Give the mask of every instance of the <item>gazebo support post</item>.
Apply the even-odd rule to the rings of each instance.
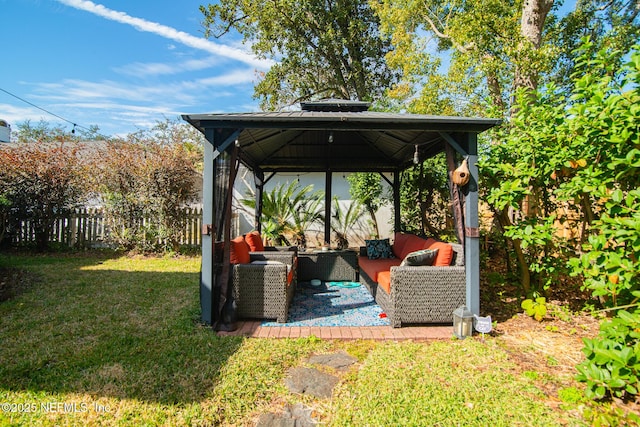
[[[254,181],[256,189],[255,200],[255,209],[254,226],[257,231],[261,233],[262,229],[261,221],[261,217],[263,208],[263,198],[265,181],[264,178],[264,172],[261,170],[255,170],[254,173]]]
[[[215,244],[217,237],[222,230],[216,229],[216,224],[223,224],[224,217],[220,218],[215,217],[215,191],[217,187],[215,161],[218,156],[232,145],[243,129],[224,129],[208,128],[203,132],[208,143],[204,144],[203,193],[203,214],[202,247],[200,290],[201,320],[204,324],[212,325],[217,321],[218,314],[216,305],[220,294],[216,291],[215,250]]]
[[[466,278],[466,305],[476,315],[480,315],[480,271],[479,273],[480,248],[478,196],[478,170],[477,163],[478,159],[477,144],[477,134],[469,132],[464,135],[468,156],[468,164],[470,175],[470,180],[463,190],[465,193],[465,206],[464,210],[465,226],[465,256]]]
[[[325,175],[325,212],[324,243],[329,246],[331,241],[331,215],[332,181],[332,171],[327,171]]]
[[[400,171],[396,170],[393,173],[393,190],[394,212],[394,231],[397,232],[403,231],[401,229],[401,221],[400,190]]]
[[[214,227],[214,212],[213,195],[215,187],[214,176],[214,148],[213,141],[214,129],[206,129],[205,136],[208,142],[204,144],[203,194],[203,208],[202,253],[201,266],[200,289],[201,320],[207,324],[212,324],[213,302],[213,289],[215,277],[213,261],[214,257],[215,232]]]

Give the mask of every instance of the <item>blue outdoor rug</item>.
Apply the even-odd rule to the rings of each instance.
[[[323,282],[318,286],[313,286],[307,282],[299,282],[289,312],[287,323],[278,323],[274,321],[264,321],[261,326],[282,326],[289,327],[312,326],[385,326],[390,324],[386,317],[380,317],[382,310],[364,286],[356,282]]]

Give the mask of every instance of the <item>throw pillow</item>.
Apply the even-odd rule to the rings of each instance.
[[[249,246],[251,252],[259,252],[265,250],[263,242],[259,232],[257,231],[253,231],[245,235],[245,240]]]
[[[367,251],[367,255],[369,259],[394,258],[394,255],[390,243],[389,239],[371,240],[365,240]]]
[[[231,240],[230,245],[230,264],[248,264],[250,261],[249,247],[242,235]]]
[[[425,249],[409,253],[404,259],[400,265],[403,266],[428,266],[433,265],[438,253],[438,249]]]
[[[450,266],[453,258],[453,248],[450,244],[443,242],[437,241],[430,246],[431,249],[439,249],[438,254],[434,263],[434,266]]]

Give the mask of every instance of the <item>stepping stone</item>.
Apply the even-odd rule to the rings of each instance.
[[[256,427],[315,427],[318,423],[311,415],[314,410],[299,403],[298,403],[293,406],[288,405],[285,410],[285,414],[276,414],[272,413],[262,414],[257,422]]]
[[[357,362],[357,359],[343,352],[338,352],[338,353],[315,355],[309,358],[308,362],[312,364],[327,366],[331,367],[339,371],[345,371],[352,365]]]
[[[320,371],[314,368],[298,367],[300,368],[294,368],[289,371],[289,376],[285,379],[285,383],[291,392],[310,395],[322,398],[327,398],[331,397],[333,389],[339,381],[338,377]]]

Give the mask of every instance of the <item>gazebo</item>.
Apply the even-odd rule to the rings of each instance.
[[[501,120],[495,119],[369,112],[369,103],[364,102],[332,99],[314,102],[302,102],[300,111],[219,114],[188,114],[181,117],[203,133],[208,142],[204,148],[202,266],[200,284],[200,299],[203,321],[218,330],[233,329],[233,307],[229,285],[229,255],[231,196],[238,164],[242,163],[254,173],[256,189],[256,228],[260,229],[261,203],[264,185],[279,172],[322,172],[326,174],[325,218],[331,217],[332,173],[363,172],[380,172],[394,190],[394,229],[400,232],[400,173],[422,160],[446,152],[450,178],[456,166],[456,157],[468,159],[470,178],[469,183],[459,189],[451,184],[458,238],[464,246],[466,271],[466,305],[475,314],[480,314],[479,288],[478,174],[477,167],[477,135],[499,124]],[[330,239],[330,223],[325,221],[325,240]],[[456,201],[459,191],[464,199],[464,204]],[[216,241],[226,242],[220,248]],[[393,177],[390,181],[384,173]]]

